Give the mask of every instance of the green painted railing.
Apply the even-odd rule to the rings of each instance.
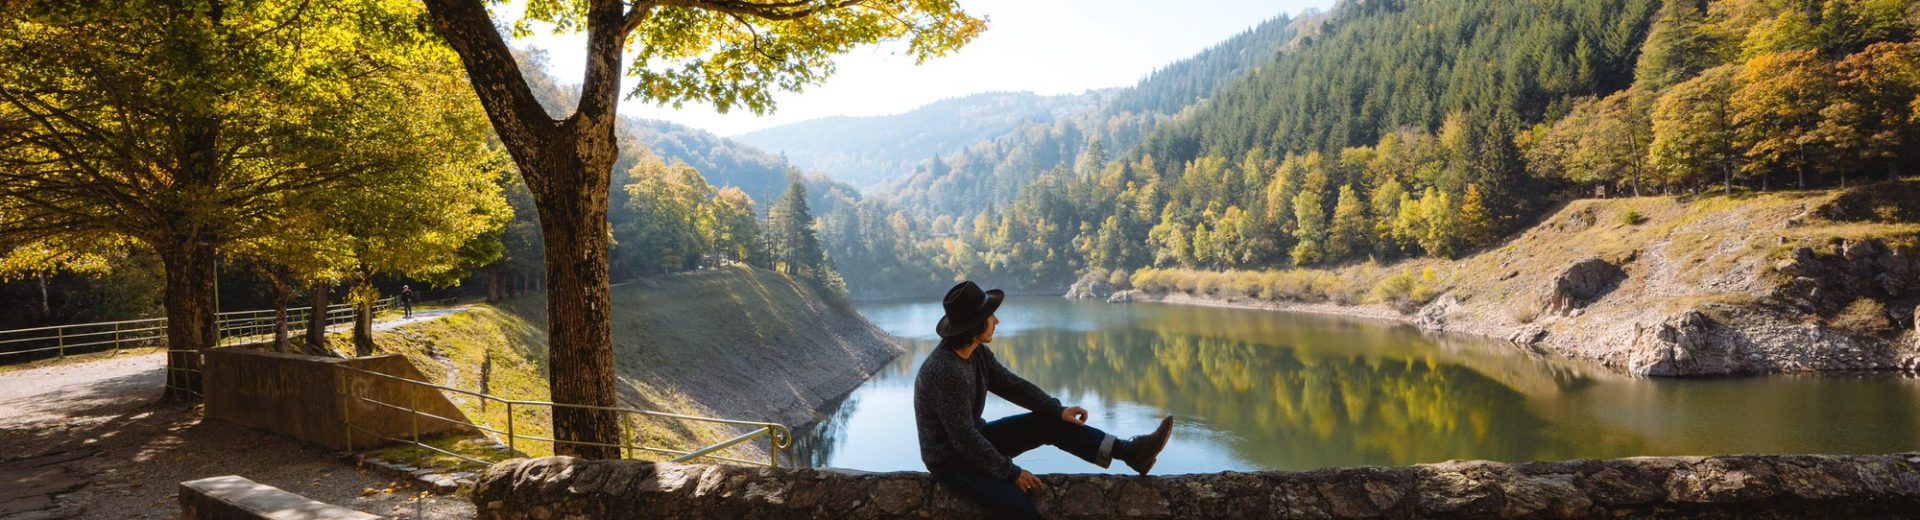
[[[444,385],[440,385],[342,365],[336,365],[341,410],[348,436],[348,450],[353,451],[352,435],[357,432],[389,442],[409,444],[429,451],[480,464],[490,464],[494,462],[436,447],[422,440],[419,424],[421,418],[466,426],[490,435],[495,442],[502,443],[510,453],[519,454],[522,442],[541,442],[556,447],[563,444],[618,448],[624,458],[632,458],[642,452],[673,455],[672,463],[704,458],[749,465],[779,466],[779,454],[791,448],[792,436],[789,427],[777,423],[703,417],[622,407],[611,407],[509,399]],[[501,428],[478,421],[439,416],[422,409],[417,401],[419,392],[406,392],[408,403],[392,403],[357,394],[347,379],[359,376],[373,377],[394,384],[416,386],[506,406],[506,421]],[[565,408],[614,411],[621,416],[622,440],[618,444],[565,440],[525,433],[515,427],[516,406],[519,410]],[[690,450],[682,450],[641,444],[635,438],[635,422],[629,419],[669,419],[735,426],[749,428],[746,432],[720,442]],[[392,437],[355,425],[351,414],[355,401],[406,413],[412,423],[411,434],[405,438]],[[753,461],[717,454],[729,448],[761,438],[768,440],[766,461]]]

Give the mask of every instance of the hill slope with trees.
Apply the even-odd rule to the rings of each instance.
[[[970,184],[949,171],[977,169],[960,153],[892,187],[897,206],[870,204],[825,222],[833,258],[844,264],[913,266],[913,273],[863,268],[847,283],[856,290],[959,276],[993,280],[1015,289],[1058,290],[1090,270],[1129,270],[1147,267],[1258,269],[1465,255],[1531,224],[1555,204],[1584,196],[1821,187],[1895,176],[1916,161],[1914,110],[1920,84],[1913,33],[1920,19],[1911,3],[1861,0],[1756,1],[1565,0],[1523,3],[1345,2],[1297,43],[1146,133],[1135,147],[1109,146],[1120,140],[1062,131],[1013,141],[1072,158],[1022,180]]]
[[[1025,92],[982,93],[940,101],[901,114],[863,117],[832,117],[790,124],[740,135],[733,140],[778,153],[800,167],[864,189],[908,173],[929,158],[949,154],[977,142],[999,137],[1023,125],[1050,122],[1069,115],[1086,112],[1098,105],[1104,96],[1099,91],[1076,95],[1042,96]]]

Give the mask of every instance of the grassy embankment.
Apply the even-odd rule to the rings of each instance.
[[[1419,258],[1384,265],[1371,262],[1331,267],[1260,271],[1211,271],[1187,269],[1143,269],[1126,276],[1131,288],[1154,294],[1178,293],[1217,301],[1327,303],[1342,305],[1382,305],[1407,313],[1446,293],[1461,300],[1501,305],[1513,322],[1529,323],[1544,306],[1541,290],[1551,276],[1575,261],[1594,256],[1621,265],[1647,253],[1656,253],[1658,277],[1666,286],[1653,288],[1667,306],[1686,306],[1708,301],[1748,303],[1779,277],[1769,267],[1802,246],[1824,251],[1836,240],[1873,240],[1892,247],[1913,247],[1920,234],[1920,201],[1908,200],[1920,187],[1916,180],[1846,189],[1696,197],[1661,196],[1573,201],[1530,228],[1487,249],[1456,259]]]
[[[694,415],[763,421],[785,421],[794,428],[793,417],[811,418],[818,401],[782,394],[791,389],[806,390],[826,379],[842,393],[864,379],[866,367],[851,366],[843,352],[865,349],[864,341],[886,341],[842,302],[820,299],[812,290],[786,276],[769,271],[731,268],[671,276],[613,287],[614,346],[623,403],[633,408]],[[450,317],[376,333],[380,351],[405,355],[433,382],[508,399],[547,401],[545,303],[540,293],[493,304],[478,304]],[[672,419],[633,419],[628,426],[637,444],[685,450],[732,437],[737,430]],[[515,435],[551,437],[549,412],[531,407],[515,407]],[[505,429],[506,411],[502,405],[456,396],[454,401],[471,419]],[[505,454],[488,452],[472,439],[440,439],[435,443],[459,452],[503,458]],[[766,442],[756,440],[725,455],[763,461]],[[522,440],[516,446],[523,455],[550,455],[551,444]],[[421,450],[392,448],[382,454],[403,460],[429,458]],[[836,364],[843,369],[819,377],[822,368],[808,363]],[[663,461],[668,455],[641,453],[636,458]],[[435,462],[450,465],[455,459],[440,457]],[[350,349],[341,339],[338,348]]]

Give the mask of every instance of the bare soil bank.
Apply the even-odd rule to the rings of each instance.
[[[1694,198],[1666,197],[1576,201],[1498,246],[1457,260],[1421,259],[1392,264],[1262,273],[1178,271],[1133,274],[1135,289],[1114,294],[1111,300],[1223,305],[1373,317],[1413,324],[1429,330],[1465,333],[1507,340],[1528,351],[1594,361],[1635,375],[1700,376],[1766,373],[1920,368],[1914,320],[1920,287],[1920,182],[1879,183],[1855,189]]]

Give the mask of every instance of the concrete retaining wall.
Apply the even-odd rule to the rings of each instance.
[[[1920,453],[1874,456],[1766,456],[1650,457],[1608,460],[1509,464],[1478,461],[1399,467],[1360,467],[1298,472],[1227,473],[1145,477],[1101,475],[1044,475],[1048,490],[1035,495],[1037,505],[1048,518],[1579,518],[1604,517],[1735,518],[1851,518],[1900,517],[1920,513]],[[491,467],[476,486],[474,497],[481,519],[610,518],[754,518],[758,520],[800,518],[988,517],[987,513],[936,486],[925,473],[866,473],[551,458],[510,460]]]
[[[439,390],[335,368],[339,365],[425,382],[426,378],[404,357],[396,355],[343,359],[257,351],[234,348],[209,349],[205,355],[205,416],[257,428],[335,449],[363,449],[388,443],[364,431],[355,431],[350,439],[345,419],[351,418],[354,428],[368,430],[386,437],[399,438],[411,436],[417,423],[420,435],[467,429],[465,416]],[[341,397],[342,382],[356,396],[416,409],[455,421],[451,422],[423,416],[415,418],[408,411]]]

